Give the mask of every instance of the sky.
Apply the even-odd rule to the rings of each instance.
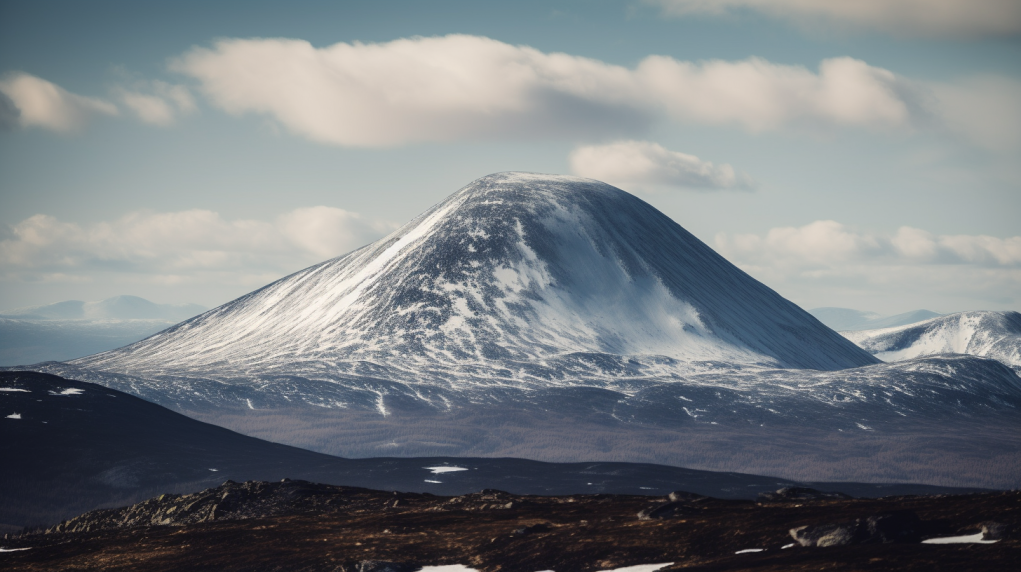
[[[571,174],[609,182],[649,202],[747,272],[804,308],[835,306],[891,314],[922,308],[943,312],[1021,309],[1021,3],[1014,0],[671,0],[353,2],[0,2],[0,310],[73,299],[95,300],[128,293],[162,303],[222,304],[292,272],[378,239],[478,177],[503,170]]]

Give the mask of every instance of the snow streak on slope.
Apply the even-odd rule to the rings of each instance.
[[[463,388],[489,384],[571,384],[583,377],[679,376],[724,364],[831,370],[873,364],[876,360],[732,265],[652,206],[614,187],[587,179],[505,172],[477,180],[383,240],[302,271],[136,344],[73,362],[89,369],[140,376],[175,375],[220,379],[313,370],[329,378],[352,375]]]
[[[844,336],[884,361],[896,361],[938,354],[969,354],[997,360],[1021,373],[1021,314],[1014,312],[977,311],[952,314],[905,326],[867,331],[843,332]]]

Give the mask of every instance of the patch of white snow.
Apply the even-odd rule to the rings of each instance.
[[[21,419],[21,414],[17,413],[13,413],[7,416],[6,417],[6,418],[11,419]]]
[[[29,390],[18,388],[0,388],[0,392],[30,392]]]
[[[666,567],[675,564],[672,562],[667,563],[647,564],[637,565],[601,571],[602,572],[654,572]]]
[[[766,549],[758,548],[751,548],[749,549],[745,549],[737,551],[734,553],[736,554],[755,553],[764,551]]]
[[[77,388],[67,388],[59,391],[49,391],[49,395],[61,395],[65,396],[74,395],[79,395],[84,393],[84,390]]]
[[[432,467],[425,467],[423,468],[432,472],[432,474],[438,474],[469,470],[465,468],[453,466],[436,466]]]
[[[983,540],[983,533],[981,532],[971,535],[926,539],[921,542],[925,544],[946,544],[969,543],[991,544],[999,541],[997,540]]]

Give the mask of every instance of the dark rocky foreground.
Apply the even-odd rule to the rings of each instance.
[[[163,495],[126,508],[90,512],[53,527],[3,539],[0,567],[6,570],[385,570],[366,561],[391,562],[390,571],[415,570],[424,565],[461,564],[483,571],[596,571],[640,564],[674,562],[673,570],[1016,570],[1021,546],[1021,492],[856,499],[804,489],[788,489],[753,501],[716,499],[683,492],[661,497],[621,495],[523,496],[492,490],[454,497],[379,491],[295,481],[228,483],[191,495]],[[922,539],[983,533],[996,544],[921,544]]]

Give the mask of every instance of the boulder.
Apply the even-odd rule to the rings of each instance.
[[[1013,526],[1003,523],[990,521],[988,522],[982,523],[981,528],[983,535],[981,540],[1001,540],[1010,538]]]
[[[790,530],[790,535],[802,546],[807,547],[818,546],[816,547],[839,546],[853,544],[855,535],[858,529],[858,521],[844,523],[834,523],[819,525],[808,525],[795,528]]]
[[[698,512],[698,509],[689,506],[681,502],[671,502],[640,511],[637,516],[639,520],[656,520],[674,518]]]
[[[791,529],[788,533],[802,546],[815,546],[819,547],[858,544],[899,543],[914,543],[920,540],[921,521],[917,515],[910,511],[899,511],[856,519],[852,521],[814,525],[807,525]]]
[[[760,493],[758,496],[758,502],[781,502],[788,501],[828,499],[835,500],[846,500],[854,498],[841,492],[826,492],[807,487],[785,487],[773,492]]]

